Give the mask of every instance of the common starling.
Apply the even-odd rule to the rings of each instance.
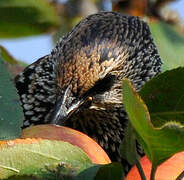
[[[15,80],[25,116],[23,127],[39,124],[52,123],[67,126],[83,132],[98,142],[108,154],[112,161],[120,161],[119,145],[124,136],[124,132],[128,119],[122,103],[122,78],[125,77],[131,80],[137,91],[149,80],[161,71],[161,60],[149,29],[148,25],[137,17],[127,16],[114,12],[99,12],[99,13],[91,15],[79,22],[70,32],[60,39],[56,46],[49,55],[44,56],[29,66],[17,76]]]

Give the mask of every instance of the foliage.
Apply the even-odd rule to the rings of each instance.
[[[184,36],[180,33],[173,27],[172,26],[161,21],[159,22],[154,22],[150,23],[151,32],[152,32],[154,39],[158,49],[163,61],[163,71],[172,69],[184,65],[184,59],[183,55],[184,49]]]
[[[166,122],[159,128],[154,127],[151,121],[147,106],[145,105],[143,101],[134,90],[129,81],[125,79],[123,82],[123,101],[128,115],[132,125],[136,132],[136,136],[139,142],[152,163],[152,170],[153,174],[152,179],[153,177],[157,166],[176,153],[184,150],[183,140],[184,138],[184,127],[182,124],[178,123],[173,119],[165,119]],[[176,76],[177,71],[179,71],[182,69],[174,70]],[[157,81],[161,82],[162,79],[157,78]],[[179,85],[174,87],[179,89],[180,84],[176,84]],[[183,95],[183,91],[179,95],[181,98]],[[166,79],[168,73],[164,73]],[[174,116],[178,112],[173,112]],[[154,118],[157,120],[157,117]]]
[[[36,139],[18,139],[14,141],[8,141],[0,146],[0,174],[1,179],[7,178],[16,175],[33,175],[39,177],[43,177],[51,167],[54,169],[59,165],[66,170],[62,170],[62,173],[67,174],[71,174],[68,170],[72,170],[73,175],[75,175],[88,167],[92,166],[91,160],[89,158],[80,148],[72,145],[66,142],[60,141]]]
[[[184,82],[184,68],[180,66],[180,68],[170,70],[163,73],[154,78],[147,83],[145,85],[141,90],[139,93],[145,102],[148,107],[151,116],[151,120],[154,125],[158,127],[163,125],[169,121],[175,121],[184,124],[184,93],[183,95],[184,89],[184,84],[180,82]]]
[[[9,53],[4,47],[0,45],[0,52],[3,59],[4,60],[9,63],[12,64],[18,64],[18,63]]]
[[[119,163],[110,163],[112,164],[102,165],[97,165],[89,168],[83,171],[77,176],[76,180],[99,180],[103,179],[108,180],[114,179],[112,180],[121,180],[124,176],[123,168],[121,164]]]
[[[123,2],[122,8],[119,4],[120,1],[116,1],[113,7],[115,10],[143,17],[148,21],[160,54],[163,60],[163,71],[167,71],[150,80],[140,91],[138,96],[128,80],[123,80],[123,101],[130,120],[125,133],[125,137],[121,145],[121,155],[131,164],[136,164],[140,172],[143,179],[145,179],[144,174],[140,165],[136,149],[137,139],[152,162],[152,178],[153,180],[157,166],[177,152],[184,150],[183,140],[184,138],[184,130],[183,126],[184,120],[184,104],[183,97],[184,87],[183,83],[184,79],[184,70],[183,65],[184,37],[178,30],[166,21],[159,13],[162,6],[173,0],[141,1],[137,2],[130,0]],[[117,163],[113,163],[105,165],[97,165],[92,163],[87,155],[80,149],[68,143],[52,140],[38,140],[33,143],[22,143],[12,144],[14,141],[8,141],[8,146],[6,141],[1,141],[0,150],[0,179],[9,177],[9,179],[90,179],[123,179],[123,167]],[[46,0],[28,0],[24,1],[16,0],[0,0],[0,38],[15,38],[48,33],[56,32],[55,39],[67,32],[80,20],[82,16],[86,16],[91,13],[81,10],[85,2],[94,4],[93,12],[99,8],[103,9],[101,0],[95,1],[77,1],[69,0],[62,4],[55,1],[52,3]],[[11,76],[7,69],[7,63],[15,66],[19,63],[0,45],[1,56],[0,59],[0,76],[1,80],[0,87],[0,140],[12,139],[20,137],[23,115],[16,90]],[[78,8],[71,8],[71,5]],[[181,68],[173,69],[177,67]]]
[[[58,28],[60,23],[59,21],[59,17],[56,13],[54,7],[51,6],[47,1],[43,0],[28,0],[24,1],[16,0],[1,0],[0,3],[0,37],[3,38],[12,38],[39,34],[49,32],[53,29],[54,29]]]
[[[12,82],[13,81],[12,77],[8,71],[7,70],[3,60],[2,59],[0,55],[0,75],[1,79],[0,88],[0,102],[1,106],[0,111],[0,139],[11,139],[16,138],[20,136],[22,123],[23,118],[23,114],[22,110],[20,106],[19,98],[15,87],[14,86]]]

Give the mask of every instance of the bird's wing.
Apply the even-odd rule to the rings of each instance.
[[[16,87],[20,96],[20,98],[22,105],[25,117],[24,123],[23,126],[24,127],[30,126],[32,124],[38,124],[42,123],[42,124],[47,122],[47,116],[54,105],[55,103],[55,89],[56,84],[53,77],[54,76],[53,65],[51,61],[49,61],[49,56],[47,55],[37,60],[37,61],[25,68],[25,70],[15,77],[15,81]]]

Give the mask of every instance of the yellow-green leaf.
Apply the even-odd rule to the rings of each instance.
[[[51,166],[56,167],[60,164],[66,165],[69,168],[75,168],[76,172],[80,172],[91,165],[91,161],[89,158],[81,149],[66,142],[61,141],[49,140],[34,140],[33,143],[30,139],[26,139],[24,143],[18,143],[11,141],[8,142],[8,147],[6,143],[0,146],[0,179],[7,178],[14,175],[32,175],[41,176],[48,170],[47,168]]]

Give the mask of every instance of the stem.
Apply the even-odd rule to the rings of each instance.
[[[146,176],[145,175],[142,167],[139,161],[137,159],[136,166],[138,170],[142,180],[146,180]]]
[[[155,175],[157,168],[157,166],[153,165],[152,164],[151,175],[150,180],[155,180]]]
[[[180,179],[184,178],[184,171],[175,179],[178,180],[182,180]]]

